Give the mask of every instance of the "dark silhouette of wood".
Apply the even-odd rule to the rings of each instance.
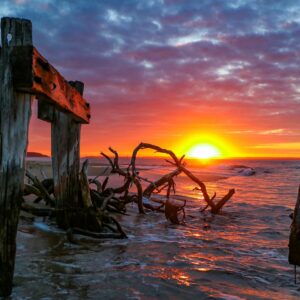
[[[230,189],[226,195],[214,205],[215,206],[211,209],[211,213],[216,214],[218,214],[222,208],[231,198],[235,192],[235,190],[234,189]]]
[[[207,191],[206,186],[204,183],[185,167],[183,166],[180,167],[183,173],[193,181],[199,185],[199,188],[195,188],[201,191],[204,199],[207,205],[202,211],[209,207],[211,208],[211,213],[215,214],[219,213],[223,206],[228,202],[235,192],[235,190],[234,189],[230,189],[226,195],[220,200],[216,203],[213,201],[216,197],[216,192],[211,198],[209,195]]]
[[[82,82],[67,82],[59,73],[32,45],[32,26],[29,20],[14,18],[2,18],[1,23],[0,74],[0,194],[0,296],[7,296],[11,294],[16,248],[16,234],[21,203],[23,202],[23,209],[42,215],[53,213],[58,215],[57,219],[60,226],[68,224],[69,218],[60,218],[67,208],[73,210],[71,217],[76,221],[78,216],[88,223],[90,215],[98,228],[101,228],[96,211],[87,212],[78,212],[80,208],[79,201],[79,163],[80,123],[89,123],[90,115],[90,105],[82,98],[83,86]],[[34,183],[24,188],[25,158],[27,149],[28,127],[31,114],[31,105],[34,95],[39,98],[38,117],[52,123],[52,144],[54,185],[51,180],[40,182],[36,177],[29,173],[27,174]],[[54,206],[54,200],[51,196],[52,191],[56,194],[57,209],[40,209],[33,207],[29,208],[24,202],[22,196],[31,193],[38,196],[37,201],[44,199],[47,205]],[[95,229],[92,225],[88,228]]]
[[[114,193],[121,193],[126,192],[127,194],[131,184],[132,183],[135,185],[137,193],[135,197],[133,198],[138,205],[139,212],[143,214],[145,213],[143,203],[143,191],[141,183],[134,173],[134,172],[130,173],[129,170],[125,171],[119,167],[119,157],[117,151],[116,151],[110,147],[109,149],[110,151],[114,156],[114,160],[112,160],[109,156],[102,152],[101,151],[101,155],[107,159],[112,168],[111,173],[116,173],[125,178],[125,182],[123,186],[117,189],[114,189]],[[133,168],[135,168],[135,164],[133,164]]]
[[[49,122],[53,122],[54,116],[54,105],[52,104],[50,104],[43,100],[43,95],[39,96],[38,105],[38,118],[44,121]]]
[[[4,297],[9,296],[12,290],[16,248],[16,237],[19,214],[22,198],[24,185],[25,163],[25,158],[27,149],[28,131],[28,127],[31,114],[31,108],[32,96],[24,93],[15,91],[13,85],[13,78],[11,62],[11,54],[14,48],[18,46],[32,45],[32,26],[30,20],[20,19],[2,18],[1,23],[1,39],[2,43],[0,69],[0,188],[0,293],[0,297]]]
[[[168,154],[173,160],[174,161],[170,163],[172,164],[178,167],[179,167],[184,157],[183,155],[179,160],[177,157],[171,150],[165,149],[155,145],[147,143],[143,143],[142,141],[134,150],[131,159],[130,166],[128,167],[131,167],[133,175],[136,176],[137,176],[136,165],[136,158],[139,151],[145,149],[151,149],[158,153]]]
[[[68,209],[80,206],[79,201],[79,180],[80,158],[80,138],[81,124],[76,122],[70,114],[66,114],[55,108],[54,107],[53,116],[53,121],[51,124],[52,158],[52,162],[54,185],[54,193],[56,197],[56,208],[62,212],[57,214],[57,225],[65,229],[68,225],[69,221],[67,220],[67,216],[64,212],[64,209]],[[83,93],[83,83],[77,81],[70,83],[77,89],[79,93]]]
[[[172,224],[181,225],[185,224],[185,213],[184,208],[186,204],[186,201],[184,201],[184,203],[180,205],[181,204],[171,202],[168,198],[167,201],[165,203],[165,215],[166,219],[170,221]],[[179,213],[182,212],[182,216],[181,220],[179,217]]]
[[[51,208],[38,208],[34,206],[24,203],[22,203],[21,208],[22,211],[25,211],[32,214],[32,215],[37,216],[43,217],[48,216],[54,216],[56,212],[55,209]]]
[[[180,169],[175,169],[175,170],[171,172],[168,174],[162,176],[162,177],[155,181],[151,183],[147,186],[143,192],[143,196],[147,198],[150,198],[153,192],[160,189],[160,187],[164,186],[164,185],[169,183],[172,178],[178,175],[182,172]]]
[[[82,166],[82,168],[79,175],[79,182],[80,186],[81,198],[82,207],[87,209],[93,207],[93,203],[92,203],[90,191],[88,178],[87,174],[88,164],[88,160],[85,160]]]
[[[297,199],[293,215],[293,218],[290,231],[289,244],[289,263],[291,264],[300,266],[300,186],[299,186]]]
[[[50,195],[47,189],[44,185],[37,177],[32,174],[27,170],[26,172],[26,176],[30,178],[33,183],[32,187],[30,188],[34,187],[38,189],[39,193],[40,194],[35,194],[37,195],[45,200],[46,204],[49,204],[53,206],[55,205],[55,201],[54,200]],[[33,193],[34,193],[34,191],[30,191]]]
[[[113,159],[101,151],[101,153],[108,161],[111,167],[111,174],[115,173],[124,177],[124,184],[120,187],[112,189],[113,194],[122,193],[125,194],[117,199],[121,200],[125,200],[124,204],[131,202],[135,202],[138,204],[139,212],[144,214],[144,208],[154,211],[165,212],[165,217],[174,224],[183,224],[185,215],[184,210],[185,204],[181,205],[170,200],[171,191],[175,192],[175,182],[174,178],[182,173],[199,185],[194,189],[201,190],[206,206],[201,212],[210,207],[213,214],[218,214],[222,208],[229,200],[236,191],[233,189],[229,190],[225,196],[218,201],[213,201],[216,197],[216,192],[211,198],[207,191],[206,185],[185,166],[184,157],[178,158],[171,150],[165,149],[155,145],[147,143],[141,143],[134,149],[129,166],[125,169],[120,169],[118,161],[118,153],[110,147],[109,150],[114,155]],[[141,176],[136,166],[136,161],[139,151],[145,149],[151,149],[158,153],[167,154],[172,160],[165,160],[176,168],[171,172],[154,181],[151,181]],[[165,189],[167,201],[153,198],[152,193],[160,193]],[[102,193],[109,190],[104,188],[107,184],[109,178],[106,178],[103,184],[99,183],[99,187],[102,187]],[[130,194],[129,189],[133,183],[137,188],[137,194]],[[112,196],[112,197],[108,199],[106,204],[107,208],[111,204],[110,200],[116,198]],[[142,186],[142,182],[149,183],[144,190]],[[178,217],[182,211],[182,218]],[[100,193],[97,197],[100,199],[101,197]],[[97,192],[94,190],[93,194]]]
[[[143,180],[139,175],[136,169],[136,158],[139,151],[145,149],[151,149],[159,153],[168,154],[173,161],[166,160],[166,161],[177,168],[169,174],[164,175],[164,176],[155,182],[150,183],[150,185],[144,190],[143,195],[149,199],[154,190],[158,189],[162,186],[167,187],[171,187],[167,183],[176,176],[183,173],[193,181],[198,184],[199,188],[195,188],[198,189],[202,192],[204,200],[207,204],[203,211],[208,207],[212,208],[211,209],[211,213],[215,214],[219,213],[223,206],[224,206],[236,191],[233,189],[229,190],[227,194],[220,200],[216,203],[212,200],[214,200],[216,196],[216,192],[211,198],[207,191],[206,185],[197,177],[193,173],[187,169],[183,160],[185,156],[183,156],[179,159],[171,150],[165,149],[155,145],[146,143],[140,143],[134,150],[132,156],[130,164],[128,169],[131,170],[133,178]]]
[[[73,119],[82,123],[89,123],[90,115],[90,108],[88,103],[83,98],[81,93],[64,79],[60,73],[32,46],[24,46],[20,47],[14,47],[12,55],[13,77],[15,89],[18,91],[34,94],[40,99],[54,105],[58,109],[64,112],[67,112],[72,115]]]
[[[116,239],[123,239],[126,235],[125,236],[121,233],[104,233],[94,232],[86,230],[79,228],[72,228],[72,233],[87,236],[92,238],[101,239],[111,238]]]

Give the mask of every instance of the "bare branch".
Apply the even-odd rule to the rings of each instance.
[[[107,159],[113,170],[114,167],[114,164],[110,157],[104,153],[102,151],[100,154]]]
[[[140,150],[145,149],[151,149],[159,153],[161,153],[168,154],[173,160],[176,166],[180,166],[180,162],[176,156],[171,150],[165,149],[155,145],[147,143],[140,143],[134,150],[132,154],[132,156],[130,164],[132,171],[133,176],[137,176],[136,167],[135,162],[136,164],[136,160],[137,154]]]
[[[144,197],[149,198],[150,198],[153,191],[157,189],[162,186],[163,186],[167,183],[168,184],[171,179],[181,173],[181,169],[177,169],[173,171],[172,172],[165,175],[156,181],[151,183],[144,191],[143,194]]]

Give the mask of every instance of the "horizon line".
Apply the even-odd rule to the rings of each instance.
[[[266,159],[270,160],[274,159],[274,160],[278,159],[295,160],[300,159],[300,156],[248,156],[236,156],[228,157],[230,156],[226,157],[217,157],[208,159],[210,161],[224,160],[237,159]],[[38,155],[36,156],[29,156],[32,157],[36,157],[36,158],[40,157],[39,155],[49,158],[52,156],[44,153],[34,151],[30,151],[27,153],[35,153]],[[80,159],[89,158],[105,158],[100,155],[82,155],[81,154]],[[153,156],[145,155],[141,155],[140,158],[165,158],[169,156],[165,156],[161,155],[162,156],[156,155],[158,156],[152,155]],[[190,157],[185,157],[185,159],[190,160],[201,161],[205,161],[206,159],[201,159]],[[131,156],[129,155],[119,155],[120,158],[131,158]]]

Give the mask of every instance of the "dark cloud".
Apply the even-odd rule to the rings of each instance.
[[[299,130],[298,122],[291,122],[300,112],[300,43],[300,4],[292,0],[270,1],[264,0],[256,1],[236,0],[232,1],[212,0],[197,1],[161,0],[142,1],[134,0],[77,1],[55,0],[2,0],[0,15],[9,15],[28,18],[33,22],[35,46],[68,78],[83,80],[86,85],[86,96],[92,104],[94,124],[104,126],[108,123],[113,123],[115,127],[129,128],[133,122],[157,123],[154,116],[164,119],[164,115],[172,113],[176,116],[183,107],[207,109],[212,108],[218,111],[237,112],[242,114],[246,111],[252,121],[264,119],[271,127],[276,127],[275,122],[286,122],[291,130]],[[175,119],[170,118],[169,122],[162,122],[161,128],[181,125],[172,123]],[[203,116],[203,111],[193,113]],[[221,126],[222,120],[215,120]],[[184,118],[177,118],[183,122]]]

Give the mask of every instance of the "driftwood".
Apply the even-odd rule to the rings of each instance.
[[[26,196],[32,194],[37,195],[39,199],[43,199],[43,196],[39,189],[35,186],[34,185],[26,184],[25,183],[24,188],[23,195]]]
[[[95,178],[89,180],[87,176],[88,160],[85,161],[79,174],[79,196],[77,206],[74,200],[72,205],[62,208],[56,207],[55,215],[63,216],[64,223],[58,224],[61,228],[80,228],[84,230],[89,230],[93,232],[100,232],[103,227],[109,227],[110,220],[103,218],[103,214],[110,212],[123,214],[126,213],[126,204],[134,202],[137,204],[140,213],[145,213],[145,208],[154,211],[164,212],[167,219],[176,224],[184,224],[185,214],[184,208],[186,203],[182,204],[175,202],[170,198],[172,193],[176,194],[175,185],[175,178],[182,173],[198,185],[195,189],[201,191],[206,206],[202,211],[210,207],[211,213],[217,214],[233,195],[235,191],[232,189],[222,198],[218,201],[215,200],[216,193],[210,198],[205,184],[187,168],[183,160],[184,156],[179,159],[171,150],[165,149],[155,145],[145,143],[141,143],[134,149],[130,163],[127,168],[121,168],[119,164],[119,156],[116,150],[110,147],[109,150],[113,156],[112,158],[101,151],[101,155],[106,158],[111,168],[110,174],[116,174],[124,178],[124,183],[118,187],[109,187],[109,176],[102,182]],[[146,178],[142,177],[136,167],[136,160],[138,152],[143,149],[152,149],[159,153],[168,154],[172,160],[165,160],[176,168],[173,171],[152,182]],[[46,199],[46,204],[50,196],[47,193],[47,189],[40,188],[43,184],[34,177],[30,177],[34,182],[34,186],[31,187],[33,193]],[[160,194],[165,191],[166,200],[155,198],[152,194]],[[89,184],[96,184],[96,189],[91,188]],[[142,183],[147,183],[144,189]],[[34,188],[38,186],[38,193]],[[31,190],[27,186],[25,190]]]
[[[78,234],[94,238],[99,239],[113,238],[114,239],[122,239],[127,236],[121,233],[104,233],[94,232],[86,230],[84,230],[80,228],[71,228],[73,234]]]
[[[150,183],[146,188],[143,193],[143,196],[149,199],[154,191],[159,191],[160,193],[161,189],[159,188],[163,187],[163,189],[170,185],[169,184],[169,183],[171,179],[178,175],[182,172],[180,169],[176,169],[170,173],[165,175],[159,179],[154,182]]]
[[[88,178],[87,174],[88,164],[88,160],[85,160],[82,166],[82,167],[81,171],[79,175],[79,179],[81,195],[81,203],[84,208],[88,208],[93,207],[93,203],[92,203],[90,191]]]
[[[45,188],[50,196],[54,194],[54,183],[52,178],[47,178],[41,181],[42,184]],[[34,203],[38,203],[44,198],[40,197],[39,197],[34,200]]]
[[[30,188],[31,189],[31,193],[35,194],[39,197],[43,198],[45,201],[47,206],[49,203],[52,207],[53,206],[55,205],[55,201],[50,195],[47,188],[46,187],[37,177],[30,173],[30,171],[26,170],[26,175],[33,183],[33,185],[29,187],[29,185],[26,185],[26,190],[24,191],[28,192]],[[38,190],[36,194],[34,189]]]
[[[185,212],[184,208],[186,204],[186,202],[185,200],[183,205],[180,205],[173,203],[168,199],[165,204],[165,213],[166,219],[171,221],[171,223],[179,225],[181,225],[185,223]],[[179,213],[182,212],[182,217],[183,218],[179,219]]]
[[[216,192],[211,198],[207,192],[206,185],[190,171],[186,168],[184,161],[184,156],[178,158],[171,150],[165,149],[155,145],[146,143],[141,143],[134,149],[129,166],[125,169],[121,169],[119,165],[119,157],[117,151],[116,151],[110,147],[109,150],[113,155],[113,159],[101,151],[101,155],[106,158],[111,168],[111,174],[117,174],[124,177],[124,184],[117,188],[111,190],[114,195],[123,193],[123,196],[116,197],[112,197],[107,201],[106,206],[109,207],[111,203],[110,199],[118,199],[120,204],[122,199],[125,203],[136,202],[140,213],[144,213],[145,212],[144,208],[154,211],[158,211],[165,212],[166,218],[175,224],[184,224],[184,208],[185,204],[183,205],[176,204],[169,200],[171,192],[175,193],[175,177],[181,174],[184,174],[198,185],[197,190],[200,190],[203,196],[206,206],[202,211],[210,207],[211,213],[215,214],[219,213],[222,208],[232,196],[236,192],[232,189],[222,198],[218,201],[215,202]],[[136,166],[136,161],[139,151],[145,149],[151,149],[159,153],[170,155],[170,160],[165,160],[176,168],[173,171],[152,182],[141,176]],[[152,197],[152,194],[156,193],[160,193],[166,189],[166,195],[167,201],[159,200]],[[108,189],[106,189],[108,179],[107,177],[101,186],[102,188],[102,194],[107,193]],[[137,191],[134,195],[130,192],[133,185],[136,186]],[[147,183],[147,186],[143,190],[142,183]],[[178,217],[182,212],[183,218]],[[97,196],[101,198],[101,193]]]
[[[52,208],[41,208],[30,205],[26,203],[22,203],[21,207],[21,211],[22,210],[26,212],[30,213],[35,216],[44,217],[55,216],[56,210]]]
[[[161,178],[155,182],[151,183],[145,190],[143,194],[149,198],[154,190],[162,186],[168,187],[169,192],[170,190],[170,183],[173,178],[181,173],[183,173],[193,181],[198,184],[199,188],[198,188],[202,193],[204,200],[207,205],[204,210],[208,207],[212,208],[210,213],[217,214],[236,191],[232,188],[221,200],[216,203],[213,201],[217,195],[215,194],[211,198],[207,191],[205,184],[190,171],[186,167],[183,161],[184,157],[183,155],[179,160],[177,157],[171,150],[165,149],[158,146],[146,143],[141,143],[134,149],[129,168],[131,170],[134,177],[142,179],[138,174],[135,164],[137,155],[140,150],[145,149],[152,149],[159,153],[168,154],[173,161],[166,160],[166,161],[177,168],[169,174],[165,175]]]
[[[81,234],[92,235],[99,238],[125,238],[126,236],[119,223],[112,217],[107,214],[108,208],[108,202],[113,199],[114,194],[112,189],[109,188],[105,190],[106,195],[101,194],[94,190],[90,189],[87,175],[88,161],[87,159],[83,164],[79,174],[80,192],[79,202],[67,207],[60,208],[55,205],[55,200],[51,198],[47,191],[47,188],[43,185],[43,181],[51,190],[51,180],[43,180],[42,182],[28,171],[26,175],[30,178],[33,183],[32,185],[26,185],[25,195],[32,193],[40,197],[45,200],[46,204],[49,204],[53,208],[40,208],[24,202],[22,205],[21,209],[36,216],[41,216],[56,217],[57,225],[61,228],[66,230],[75,228],[81,230]],[[114,207],[117,212],[120,208],[115,202],[110,203],[110,207]],[[104,227],[108,228],[112,233],[106,232],[102,232]]]
[[[106,158],[111,166],[112,170],[111,171],[112,174],[117,174],[124,177],[125,182],[123,186],[114,190],[114,193],[124,193],[128,194],[128,191],[132,184],[135,185],[137,193],[136,197],[134,198],[138,205],[139,212],[141,213],[145,213],[143,203],[143,192],[141,182],[131,173],[130,173],[128,169],[127,172],[120,168],[119,163],[119,157],[117,151],[116,151],[110,147],[109,149],[111,153],[113,153],[114,157],[113,161],[109,156],[102,152],[101,153],[102,156]]]

